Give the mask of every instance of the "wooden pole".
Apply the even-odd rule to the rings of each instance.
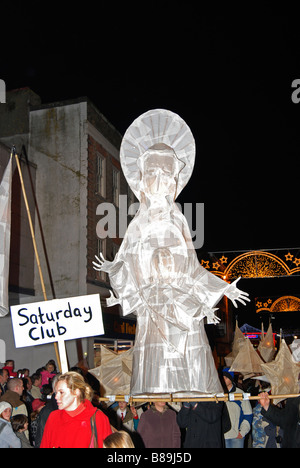
[[[209,397],[196,397],[192,396],[183,398],[184,397],[174,397],[171,395],[165,397],[152,395],[147,397],[131,396],[128,399],[128,395],[117,395],[113,396],[113,401],[124,401],[128,400],[131,405],[134,402],[157,402],[161,401],[168,402],[216,402],[216,403],[220,402],[250,400],[258,400],[262,397],[260,395],[254,396],[248,396],[243,394],[236,393],[230,395],[234,396],[234,400],[230,400],[228,394],[219,397],[215,396]],[[300,394],[280,394],[278,395],[269,395],[269,399],[281,399],[296,398],[300,396]],[[112,400],[108,397],[100,397],[98,401],[102,401],[107,402]]]
[[[209,397],[199,398],[177,398],[173,398],[172,400],[173,402],[186,401],[198,402],[209,401],[226,401],[224,402],[231,401],[256,400],[260,400],[261,396],[260,395],[254,396],[248,396],[246,393],[246,397],[244,394],[234,393],[236,394],[229,394],[234,397],[233,400],[230,400],[229,396],[228,394],[223,397]],[[295,398],[300,396],[300,394],[280,394],[278,395],[269,395],[270,400],[271,399],[282,399]]]
[[[44,281],[41,268],[39,256],[37,248],[34,230],[27,197],[24,182],[20,164],[19,158],[13,146],[12,152],[15,156],[17,166],[21,184],[22,191],[28,218],[29,224],[33,245],[35,256],[37,263],[41,284],[44,300],[47,301],[47,297],[46,292]],[[59,353],[57,343],[54,343],[55,352],[58,365],[60,372],[62,371],[61,368],[60,354]]]

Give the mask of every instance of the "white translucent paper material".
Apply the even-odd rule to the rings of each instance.
[[[133,370],[131,382],[131,394],[193,392],[204,394],[223,393],[204,328],[204,317],[210,323],[215,323],[219,320],[215,315],[215,306],[225,293],[236,305],[236,300],[243,302],[247,295],[236,288],[236,282],[230,285],[206,270],[199,263],[193,245],[187,221],[175,203],[175,198],[189,180],[193,169],[195,153],[195,143],[190,129],[179,116],[169,111],[157,109],[144,114],[134,121],[125,134],[120,151],[122,168],[130,186],[140,201],[140,208],[129,226],[121,246],[113,262],[106,261],[101,254],[94,263],[94,268],[108,273],[114,294],[107,301],[107,305],[121,304],[124,316],[133,313],[138,317],[133,357]]]
[[[8,286],[9,278],[9,262],[10,242],[11,220],[11,196],[12,174],[12,159],[11,156],[3,176],[0,186],[0,317],[8,314],[9,310]]]
[[[292,357],[292,355],[285,341],[286,340],[281,340],[280,348],[274,360],[270,362],[262,364],[263,371],[271,384],[272,392],[273,395],[288,394],[299,394],[299,382],[300,364],[295,362]],[[284,399],[284,398],[273,399],[275,405]]]
[[[271,362],[276,352],[275,345],[274,346],[273,332],[271,323],[270,323],[266,334],[259,344],[258,349],[259,352],[261,356],[265,362]]]
[[[127,181],[137,198],[140,200],[141,194],[141,185],[139,163],[141,156],[145,154],[147,150],[157,144],[164,144],[173,150],[182,166],[178,179],[177,196],[186,185],[192,173],[195,159],[195,144],[193,136],[189,128],[183,120],[176,114],[164,109],[156,109],[145,113],[135,120],[127,130],[122,141],[120,152],[120,156],[122,168]]]
[[[96,368],[89,370],[101,383],[101,396],[116,395],[130,395],[130,383],[132,372],[132,356],[133,350],[132,348],[120,354],[110,350],[103,346],[101,346],[101,365]]]
[[[251,339],[246,338],[244,342],[240,347],[239,351],[230,368],[230,371],[234,372],[238,372],[246,376],[255,374],[259,374],[263,373],[262,367],[263,361],[254,348],[250,340]]]
[[[234,361],[238,354],[241,348],[245,343],[246,339],[244,335],[238,326],[237,321],[236,324],[232,346],[232,351],[224,358],[227,366],[230,367]]]

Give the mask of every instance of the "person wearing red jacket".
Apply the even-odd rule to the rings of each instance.
[[[3,369],[7,370],[10,379],[11,378],[17,377],[17,372],[14,371],[14,365],[15,365],[13,360],[7,360]]]
[[[103,448],[103,440],[112,433],[109,421],[106,415],[91,404],[92,390],[90,386],[86,384],[82,376],[75,372],[68,372],[58,377],[55,387],[57,404],[59,409],[50,413],[49,417],[46,424],[40,448],[83,448],[96,447],[96,444],[92,437],[91,420],[95,414],[95,423],[97,435],[97,444],[99,448]]]

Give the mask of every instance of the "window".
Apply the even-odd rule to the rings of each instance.
[[[116,256],[119,249],[119,246],[114,243],[112,245],[112,254],[113,260],[114,260]]]
[[[100,253],[102,253],[103,256],[106,260],[106,240],[104,239],[99,239],[98,237],[97,242],[97,257],[101,258],[100,257]],[[96,280],[105,281],[107,281],[107,277],[105,272],[101,271],[96,271],[95,269],[96,276]]]
[[[96,165],[97,163],[96,170],[96,193],[100,194],[104,199],[106,196],[106,161],[104,157],[98,153],[97,154],[97,158]]]
[[[113,167],[112,176],[112,200],[114,204],[118,207],[119,205],[120,184],[120,174],[118,170],[114,168]]]

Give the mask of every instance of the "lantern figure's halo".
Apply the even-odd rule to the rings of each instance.
[[[176,196],[177,197],[187,183],[191,176],[193,170],[195,159],[195,140],[189,127],[183,119],[178,115],[170,111],[163,109],[155,109],[147,112],[138,117],[129,127],[125,133],[121,144],[120,153],[120,158],[123,171],[128,184],[139,200],[141,197],[141,170],[142,161],[140,160],[150,148],[157,150],[157,154],[163,155],[172,149],[179,163],[177,168],[179,169]]]

